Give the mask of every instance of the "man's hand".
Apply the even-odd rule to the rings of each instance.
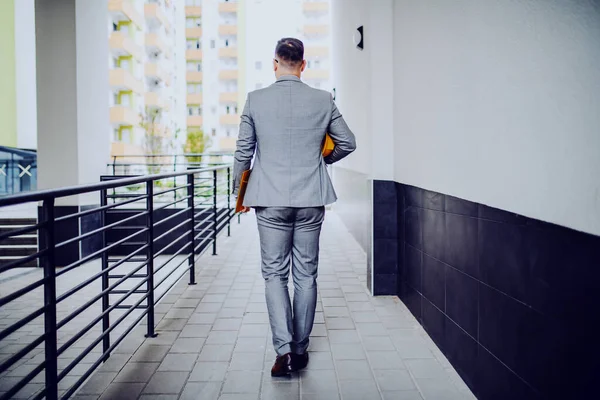
[[[252,209],[249,207],[243,207],[242,211],[240,212],[243,213],[247,213]]]

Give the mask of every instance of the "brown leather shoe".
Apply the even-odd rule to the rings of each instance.
[[[292,371],[297,371],[305,368],[307,365],[309,361],[309,357],[308,352],[306,352],[302,354],[292,354],[292,361],[291,363],[292,367]]]
[[[273,366],[271,370],[271,377],[279,377],[289,375],[292,370],[292,353],[288,353],[277,357]]]

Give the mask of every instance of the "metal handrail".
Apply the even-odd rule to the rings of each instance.
[[[25,315],[0,331],[0,338],[6,339],[37,319],[44,317],[44,333],[19,349],[0,362],[0,375],[8,371],[37,347],[44,345],[44,360],[25,376],[21,377],[0,396],[0,400],[9,399],[22,389],[43,371],[45,384],[32,398],[53,400],[71,398],[99,365],[107,361],[118,344],[146,317],[146,337],[156,337],[154,307],[180,279],[189,272],[189,284],[194,286],[198,258],[212,246],[212,254],[217,254],[217,240],[219,233],[227,229],[227,236],[231,234],[231,220],[235,214],[231,205],[232,169],[231,163],[204,168],[146,176],[118,178],[114,176],[103,177],[104,181],[93,184],[19,194],[0,199],[0,208],[26,203],[41,202],[41,221],[30,227],[18,227],[0,235],[4,240],[35,232],[44,240],[35,253],[0,266],[0,274],[18,267],[32,260],[38,260],[45,276],[0,296],[0,305],[6,305],[18,301],[34,291],[43,288],[44,299],[36,310],[28,310]],[[56,215],[56,199],[98,192],[101,204],[95,208],[60,216]],[[74,382],[59,396],[58,384],[101,342],[103,351],[85,372],[75,377]],[[101,259],[101,269],[92,272],[57,294],[56,280],[97,259]],[[67,237],[57,237],[57,224],[78,222],[95,214],[100,216],[100,225]],[[57,255],[73,246],[101,236],[100,244],[86,255],[80,254],[66,262],[64,267],[57,271]],[[95,313],[78,331],[69,331],[69,339],[64,343],[57,342],[58,332],[77,318],[82,318],[101,299],[101,313]],[[184,177],[188,182],[166,190],[154,191],[156,181]],[[76,294],[88,296],[78,299],[78,306],[66,313],[58,313],[56,307]],[[59,368],[58,359],[66,350],[79,350],[73,361],[63,368]],[[116,189],[140,184],[146,188],[144,193],[118,193]],[[84,348],[73,346],[79,341],[94,333],[91,343]],[[176,200],[159,203],[155,199],[172,192]],[[122,326],[125,330],[116,338],[116,326]],[[97,335],[92,329],[101,324],[101,333]],[[101,282],[101,290],[94,289],[93,283]],[[111,313],[122,310],[126,312],[113,317]],[[95,291],[87,295],[82,289]],[[200,192],[210,188],[203,197]]]

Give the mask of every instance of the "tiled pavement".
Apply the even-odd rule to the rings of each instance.
[[[329,213],[322,233],[318,309],[310,347],[310,363],[306,370],[289,378],[271,378],[269,371],[275,356],[272,349],[264,296],[264,283],[261,276],[258,237],[253,215],[245,216],[239,226],[235,223],[232,238],[219,238],[219,256],[207,254],[201,258],[195,287],[181,281],[157,307],[158,337],[149,339],[143,337],[144,328],[139,326],[78,393],[77,399],[220,399],[227,400],[290,399],[433,399],[437,400],[474,398],[454,370],[401,302],[395,297],[371,297],[365,287],[365,255],[334,214]]]

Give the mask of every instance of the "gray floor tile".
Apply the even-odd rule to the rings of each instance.
[[[224,393],[259,393],[262,375],[262,372],[248,371],[228,371],[222,391]]]
[[[389,337],[385,336],[362,336],[363,347],[368,351],[391,351],[395,353],[395,347],[393,343]]]
[[[160,365],[158,369],[160,371],[182,372],[187,371],[191,371],[193,368],[198,356],[197,354],[179,354],[169,353]]]
[[[189,319],[194,312],[194,308],[178,308],[172,307],[166,314],[164,318],[171,319]]]
[[[379,317],[379,316],[371,311],[354,311],[356,312],[352,312],[352,317],[356,323],[366,322],[369,323],[380,322]]]
[[[90,379],[81,389],[80,394],[102,394],[116,376],[118,374],[115,372],[96,372]]]
[[[324,319],[328,330],[349,329],[355,329],[355,325],[353,320],[349,317],[329,317]]]
[[[105,392],[100,396],[100,400],[113,400],[132,399],[136,399],[142,391],[146,383],[111,383]]]
[[[127,354],[120,354],[112,354],[106,362],[102,364],[100,364],[99,371],[104,372],[117,372],[121,370],[125,364],[129,361],[131,357]],[[156,361],[154,360],[146,360],[149,361]]]
[[[354,344],[336,344],[332,343],[331,345],[333,356],[335,360],[359,360],[366,359],[366,356],[362,346]]]
[[[356,301],[348,302],[348,308],[353,312],[359,312],[374,311],[375,307],[367,300],[368,301],[362,301],[358,302]]]
[[[158,332],[158,336],[148,339],[145,344],[164,345],[172,345],[180,334],[180,332],[174,331],[166,331],[162,332]]]
[[[245,307],[237,307],[235,308],[222,308],[218,315],[218,318],[243,318],[245,314]]]
[[[464,397],[448,379],[445,378],[441,379],[416,379],[416,382],[425,400],[455,400],[464,399]]]
[[[411,372],[415,378],[442,378],[447,377],[446,373],[439,362],[435,359],[410,359],[405,361],[405,364]]]
[[[309,347],[309,351],[312,352],[320,352],[322,351],[329,352],[331,351],[329,339],[326,337],[312,337],[310,338]]]
[[[282,399],[289,400],[300,400],[300,390],[299,381],[292,381],[289,383],[268,383],[270,384],[263,383],[261,390],[261,400],[278,400]]]
[[[138,398],[140,399],[138,400],[177,400],[179,399],[179,395],[154,394],[144,394]]]
[[[351,379],[362,380],[366,379],[371,381],[373,378],[369,364],[366,360],[339,360],[335,363],[339,381],[340,380],[347,380]]]
[[[334,366],[332,354],[329,352],[309,352],[309,362],[306,370],[333,370]]]
[[[408,340],[400,342],[397,341],[394,343],[401,358],[404,359],[417,359],[434,358],[433,354],[427,345],[423,341],[415,340]]]
[[[240,328],[239,337],[266,337],[268,332],[269,328],[268,324],[244,324],[244,322]]]
[[[216,313],[221,310],[222,307],[222,303],[206,302],[201,302],[197,307],[195,310],[196,313]]]
[[[336,317],[349,317],[350,315],[349,309],[346,307],[327,307],[325,306],[323,307],[325,318]]]
[[[241,371],[262,371],[264,363],[264,353],[235,353],[234,351],[232,358],[229,369],[232,371],[236,370]]]
[[[214,345],[206,344],[201,351],[199,356],[198,361],[229,361],[232,355],[233,351],[233,345]]]
[[[324,289],[319,291],[322,298],[329,297],[334,297],[343,298],[344,296],[343,292],[339,289]]]
[[[243,308],[247,306],[247,302],[245,299],[237,298],[227,298],[223,304],[224,309],[225,308]]]
[[[240,327],[242,322],[242,318],[219,318],[214,322],[212,329],[214,331],[238,331]]]
[[[206,340],[206,344],[235,344],[237,339],[238,333],[237,331],[211,331],[208,336]]]
[[[147,383],[157,369],[160,363],[152,362],[139,362],[137,363],[128,363],[115,378],[114,382],[144,383]]]
[[[216,313],[196,313],[192,314],[188,321],[188,324],[209,324],[209,325],[213,324],[216,319],[217,315]]]
[[[396,352],[390,351],[367,351],[368,358],[372,368],[375,370],[380,369],[406,369],[406,368],[402,360]]]
[[[381,397],[375,381],[371,379],[372,380],[350,380],[340,381],[341,393],[343,400],[349,400],[380,399]]]
[[[339,394],[337,389],[333,391],[325,391],[318,393],[303,393],[301,397],[301,400],[336,400],[340,399]]]
[[[218,362],[212,361],[206,362],[199,361],[195,365],[188,380],[192,382],[197,381],[213,381],[220,382],[224,381],[229,366],[229,362]]]
[[[224,393],[219,396],[218,400],[257,400],[260,396],[257,394],[243,393]]]
[[[330,343],[335,344],[360,344],[361,342],[360,338],[356,330],[333,330],[329,332],[329,336]]]
[[[304,393],[338,392],[336,375],[334,370],[322,370],[308,371],[308,370],[300,377],[301,392]]]
[[[375,370],[374,372],[376,380],[378,384],[382,391],[391,391],[412,390],[416,390],[415,385],[410,375],[407,370],[392,370],[388,369],[386,370]]]
[[[199,353],[201,350],[205,342],[205,338],[178,338],[175,342],[169,351],[171,353]]]
[[[410,390],[408,391],[387,391],[382,393],[383,400],[423,400],[419,392],[415,390]]]
[[[265,324],[269,323],[268,313],[246,313],[243,318],[243,323],[246,324]]]
[[[327,330],[325,324],[314,324],[313,327],[311,334],[312,337],[324,337],[328,335]]]
[[[186,400],[209,399],[217,399],[222,386],[221,382],[188,382],[185,386],[183,391],[179,400]]]
[[[343,297],[324,297],[322,300],[323,305],[327,307],[345,307],[347,306],[346,301]]]
[[[264,353],[266,349],[266,341],[264,336],[260,337],[238,337],[235,347],[234,352],[251,352],[249,353],[259,352]]]
[[[207,338],[210,331],[210,325],[187,325],[182,329],[179,337],[186,338]]]
[[[165,357],[171,346],[167,345],[161,345],[147,344],[145,343],[138,349],[131,359],[132,361],[137,362],[160,362]]]
[[[381,323],[375,322],[356,322],[356,328],[359,332],[362,337],[370,336],[389,336],[389,333]]]

